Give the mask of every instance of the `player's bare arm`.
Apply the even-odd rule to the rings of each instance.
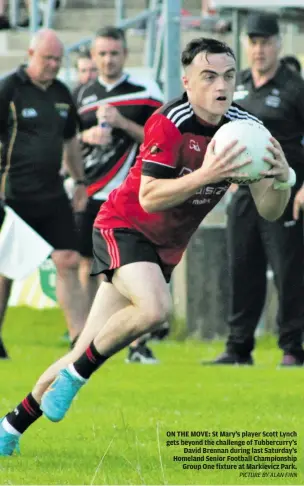
[[[97,114],[98,118],[103,118],[105,122],[109,124],[113,128],[118,128],[124,131],[129,135],[137,142],[142,143],[144,136],[144,130],[142,126],[125,117],[118,111],[116,107],[109,105],[99,107]],[[90,145],[107,145],[110,141],[110,135],[109,130],[104,128],[99,125],[96,125],[82,132],[80,136],[82,141],[83,142]]]
[[[144,130],[143,126],[140,125],[131,120],[126,118],[127,117],[122,117],[121,122],[120,128],[126,132],[137,142],[142,143],[144,138]]]
[[[251,184],[250,189],[259,213],[262,217],[270,221],[276,221],[283,213],[290,198],[291,192],[288,184],[284,189],[283,185],[279,190],[276,182],[283,183],[288,183],[290,172],[291,171],[280,144],[275,138],[271,138],[272,145],[269,146],[268,150],[275,157],[265,157],[264,160],[270,164],[271,168],[267,171],[262,172],[263,176],[268,177],[258,182]]]
[[[66,141],[64,147],[64,163],[69,173],[74,180],[79,182],[76,185],[73,201],[73,206],[75,211],[79,212],[83,211],[86,205],[87,201],[87,196],[85,186],[84,184],[79,184],[80,181],[84,181],[83,162],[82,164],[79,142],[76,136],[71,139]]]
[[[71,177],[75,180],[84,180],[83,162],[82,164],[81,153],[79,143],[76,136],[66,141],[65,140],[64,149],[64,157],[65,163]]]
[[[90,145],[106,145],[111,142],[111,136],[109,132],[109,130],[105,130],[105,129],[98,125],[97,125],[81,132],[80,137],[82,142],[87,144]]]
[[[236,163],[235,160],[245,149],[244,145],[235,150],[236,141],[231,142],[221,153],[215,156],[214,149],[215,142],[212,140],[208,146],[202,166],[197,170],[180,178],[170,179],[158,179],[148,176],[142,176],[139,196],[140,204],[146,212],[151,213],[168,209],[177,206],[185,201],[195,194],[201,187],[206,185],[216,183],[234,176],[236,170],[250,163],[251,159],[247,159],[241,163]]]
[[[112,127],[120,129],[124,131],[129,135],[136,141],[140,143],[144,140],[144,127],[122,115],[118,109],[114,106],[107,104],[108,105],[103,105],[98,109],[97,116],[102,118]]]

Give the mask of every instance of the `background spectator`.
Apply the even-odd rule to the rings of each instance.
[[[275,15],[258,13],[248,16],[247,35],[247,52],[250,68],[239,73],[236,86],[235,99],[237,103],[263,121],[272,134],[281,144],[289,163],[297,173],[297,183],[292,189],[292,196],[283,216],[276,222],[265,221],[257,212],[248,186],[240,186],[233,196],[228,212],[228,254],[231,279],[231,298],[229,320],[229,335],[225,352],[215,360],[213,364],[253,364],[252,353],[255,343],[254,335],[264,306],[266,295],[266,270],[269,262],[273,271],[279,299],[279,307],[277,319],[279,330],[279,346],[283,352],[282,366],[302,366],[304,361],[304,352],[302,346],[302,336],[304,317],[304,258],[303,223],[294,214],[293,205],[304,179],[304,153],[301,141],[304,133],[304,81],[287,67],[285,63],[280,63],[279,57],[281,46],[278,21]]]
[[[77,58],[76,65],[78,80],[79,85],[86,85],[90,80],[95,80],[98,74],[97,68],[95,63],[91,56],[90,51],[85,51],[79,53]]]
[[[85,312],[82,291],[78,277],[79,255],[77,251],[77,240],[72,209],[64,190],[62,179],[59,173],[64,149],[66,163],[70,173],[77,183],[73,201],[75,211],[82,211],[87,201],[80,151],[76,135],[77,129],[77,113],[69,91],[56,77],[60,68],[63,52],[63,47],[53,30],[46,29],[38,32],[31,41],[29,52],[29,61],[27,66],[22,66],[16,71],[2,79],[0,85],[0,130],[2,158],[3,162],[0,173],[1,185],[1,196],[12,209],[55,249],[51,255],[57,269],[57,300],[65,315],[71,340],[75,340],[82,329],[85,319]],[[13,281],[1,275],[0,280],[0,329],[3,323]],[[5,358],[7,354],[3,344],[0,339],[0,357]]]

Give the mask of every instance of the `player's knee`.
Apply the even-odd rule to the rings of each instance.
[[[153,305],[149,305],[145,307],[145,311],[146,321],[148,325],[150,331],[154,330],[154,329],[159,327],[159,326],[170,318],[172,310],[171,302],[167,300],[163,302],[157,302]]]
[[[77,252],[73,251],[71,251],[65,250],[67,251],[63,251],[53,252],[57,254],[53,256],[54,263],[55,263],[58,274],[61,275],[69,271],[78,271],[80,262],[80,256]]]

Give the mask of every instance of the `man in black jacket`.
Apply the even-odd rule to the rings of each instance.
[[[29,50],[29,62],[0,81],[0,132],[1,148],[0,171],[0,198],[40,235],[54,247],[52,257],[57,269],[57,299],[65,314],[71,340],[77,338],[84,324],[85,314],[83,295],[78,277],[79,255],[77,248],[73,211],[65,192],[60,174],[63,152],[71,175],[75,181],[76,187],[73,203],[75,211],[83,211],[87,200],[81,155],[77,138],[77,112],[70,94],[66,86],[56,79],[61,63],[64,48],[54,32],[46,29],[38,32],[32,40]],[[0,275],[0,331],[3,322],[12,284],[8,278]],[[0,333],[0,358],[7,358],[7,353],[2,342]]]
[[[266,270],[269,263],[273,271],[279,298],[279,306],[277,320],[279,331],[278,343],[283,352],[282,366],[303,366],[304,352],[302,346],[302,334],[304,319],[304,264],[303,225],[299,215],[299,211],[304,202],[303,190],[300,190],[304,179],[304,154],[302,140],[304,133],[304,82],[299,75],[280,63],[280,55],[281,42],[277,18],[272,14],[257,13],[249,16],[247,31],[247,52],[251,68],[240,72],[237,80],[234,100],[243,108],[261,119],[272,134],[280,143],[290,164],[297,174],[297,183],[292,189],[292,197],[282,217],[274,222],[265,221],[257,212],[248,186],[240,186],[234,195],[228,211],[228,247],[231,282],[231,293],[230,312],[228,320],[230,331],[225,352],[216,359],[212,364],[253,364],[252,353],[255,342],[254,335],[264,306],[266,294]]]

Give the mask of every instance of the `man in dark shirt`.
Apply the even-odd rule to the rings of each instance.
[[[293,216],[293,206],[296,195],[304,182],[304,152],[302,142],[304,131],[304,82],[299,75],[280,62],[281,41],[277,19],[274,14],[252,14],[248,19],[247,51],[251,68],[240,72],[237,78],[235,100],[241,107],[259,117],[281,145],[288,161],[297,174],[297,184],[293,187],[290,201],[282,217],[275,222],[267,222],[257,213],[253,199],[247,187],[240,186],[233,198],[228,211],[228,247],[230,274],[232,279],[230,314],[228,320],[230,330],[226,351],[215,360],[214,364],[253,364],[251,354],[255,343],[254,334],[263,310],[266,294],[266,273],[268,261],[273,271],[279,299],[279,306],[277,320],[279,331],[279,346],[283,352],[282,366],[302,366],[304,359],[304,352],[302,346],[302,337],[304,318],[304,271],[303,228],[302,221]]]
[[[241,169],[243,177],[248,177],[245,166],[251,162],[250,158],[240,163],[235,158],[247,148],[234,139],[219,154],[215,155],[215,140],[210,141],[219,127],[231,120],[253,118],[235,105],[231,105],[235,84],[236,67],[234,53],[227,45],[213,39],[201,38],[189,43],[181,56],[185,73],[183,79],[185,94],[167,104],[150,117],[145,126],[144,141],[135,165],[123,183],[111,193],[108,200],[103,204],[96,220],[94,232],[94,272],[105,274],[107,281],[102,283],[98,291],[85,327],[74,349],[44,373],[33,390],[14,410],[7,414],[0,425],[0,455],[11,455],[17,446],[20,435],[43,414],[54,422],[63,418],[78,391],[105,361],[138,337],[156,328],[167,319],[170,312],[171,298],[167,283],[174,267],[180,260],[191,236],[204,218],[227,191],[230,178],[236,176],[236,168]],[[271,177],[250,185],[259,212],[263,217],[273,220],[280,217],[289,199],[292,171],[289,167],[281,147],[275,139],[270,139],[270,150],[276,158],[269,158],[272,168],[263,175]]]
[[[22,66],[14,72],[3,79],[0,84],[0,122],[1,156],[0,176],[1,180],[1,196],[10,207],[39,234],[55,248],[52,258],[57,268],[57,299],[65,314],[71,340],[75,339],[82,329],[85,317],[81,287],[77,276],[79,257],[77,250],[73,211],[65,193],[60,172],[63,151],[70,172],[77,184],[73,202],[75,211],[82,211],[87,199],[84,183],[84,177],[78,141],[76,136],[77,124],[77,113],[68,89],[56,78],[61,62],[64,47],[52,30],[42,30],[35,35],[29,49],[29,61],[27,66]],[[11,288],[12,281],[0,276],[0,329],[3,321]],[[2,357],[6,357],[6,352],[2,348]]]
[[[97,78],[98,74],[97,68],[95,63],[91,56],[89,51],[79,52],[76,62],[77,76],[77,85],[73,91],[73,98],[75,103],[77,103],[77,99],[79,91],[86,85]]]

